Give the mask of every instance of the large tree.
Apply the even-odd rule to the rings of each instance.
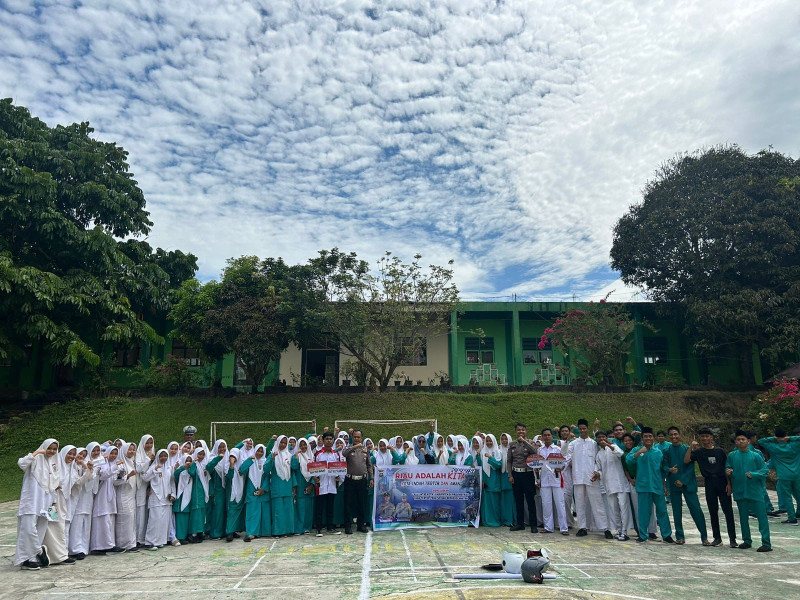
[[[144,196],[128,167],[126,150],[114,144],[92,139],[89,123],[50,127],[6,98],[0,101],[0,306],[0,357],[20,357],[28,345],[39,342],[57,365],[99,364],[98,344],[125,344],[137,341],[159,343],[164,341],[142,316],[143,310],[169,308],[169,292],[196,271],[196,257],[178,251],[166,252],[134,238],[146,235],[152,226],[145,208]]]
[[[376,272],[370,271],[368,263],[358,259],[355,253],[343,253],[335,248],[330,251],[322,251],[310,262],[316,274],[317,289],[323,293],[326,302],[320,304],[316,314],[320,330],[330,333],[346,351],[365,368],[378,384],[381,391],[385,390],[398,366],[405,364],[422,350],[428,338],[444,334],[451,328],[450,317],[459,303],[459,292],[453,281],[452,260],[447,267],[431,265],[425,270],[420,263],[421,256],[417,254],[409,264],[388,252],[377,263]]]
[[[770,150],[748,155],[736,146],[722,146],[673,158],[658,170],[655,178],[645,186],[642,202],[631,207],[615,226],[610,266],[621,271],[623,282],[644,287],[653,300],[667,302],[685,315],[688,330],[693,333],[697,350],[707,354],[733,348],[739,355],[745,377],[751,376],[751,346],[757,344],[770,367],[776,371],[785,358],[800,349],[800,161]]]

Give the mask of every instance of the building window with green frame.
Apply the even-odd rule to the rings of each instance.
[[[494,341],[494,337],[466,337],[465,342],[466,364],[490,364],[495,362]]]
[[[553,353],[551,344],[548,340],[543,349],[539,349],[540,338],[522,338],[523,364],[533,365],[538,364],[551,364],[553,361]]]
[[[175,336],[172,341],[172,350],[171,354],[177,359],[182,360],[187,366],[201,366],[200,349],[196,347],[188,346],[185,341]]]
[[[645,365],[660,365],[668,363],[668,340],[664,337],[645,337],[643,340],[643,352]]]
[[[115,347],[112,362],[112,367],[123,368],[130,368],[138,366],[140,355],[140,346],[135,346]]]

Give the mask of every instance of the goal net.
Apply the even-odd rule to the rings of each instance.
[[[404,420],[335,420],[335,426],[341,430],[358,429],[362,430],[363,436],[372,439],[374,445],[378,444],[379,439],[384,438],[388,439],[399,434],[405,440],[411,440],[413,436],[429,433],[431,421],[434,425],[434,431],[438,431],[438,419],[406,419]]]
[[[288,436],[303,437],[310,433],[316,433],[316,422],[312,420],[294,420],[290,421],[278,420],[269,420],[265,421],[246,421],[210,422],[210,441],[212,445],[219,438],[225,439],[231,447],[247,438],[252,438],[256,444],[265,443],[274,435],[284,434]]]

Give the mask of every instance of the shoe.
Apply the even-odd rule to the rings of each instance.
[[[252,541],[255,537],[256,536],[249,535],[245,537],[243,541],[248,543]]]
[[[785,524],[791,526],[798,526],[798,521],[797,519],[791,520],[787,520],[789,519],[781,521],[781,524]]]
[[[605,539],[613,539],[613,535],[612,534],[609,530],[605,530],[604,535]]]
[[[655,533],[649,533],[648,538],[650,540],[657,541],[658,539],[658,538]]]
[[[41,551],[37,556],[39,563],[42,567],[48,567],[50,563],[49,557],[47,553],[47,547],[42,544]]]
[[[587,535],[588,534],[587,530],[582,528],[583,529],[579,529],[576,535],[578,537],[583,537]]]
[[[722,544],[722,540],[719,538],[714,538],[711,543],[711,546],[719,546]]]
[[[566,536],[570,536],[569,531],[560,531],[561,535]]]
[[[157,551],[158,549],[158,547],[154,545],[145,545],[144,548],[145,550],[152,551]]]
[[[738,548],[738,542],[737,544],[736,540],[731,540],[729,543],[729,547],[732,548]]]
[[[24,561],[21,565],[21,569],[30,570],[37,570],[41,569],[41,568],[40,564],[31,560],[26,560],[28,561]]]
[[[181,542],[178,540],[176,539],[172,541],[171,544],[173,547],[177,547],[181,546]]]
[[[630,539],[628,535],[624,534],[618,534],[615,538],[619,541],[627,541]]]
[[[767,515],[769,517],[776,518],[780,516],[780,511],[771,511],[773,512],[768,512]]]
[[[318,530],[315,535],[317,537],[323,537],[322,531]]]
[[[670,536],[666,536],[668,537],[664,537],[662,541],[665,543],[672,544],[676,543],[675,542],[675,540]]]
[[[135,553],[139,551],[139,548],[137,547],[132,547],[134,548],[126,549],[125,552],[128,553]]]
[[[347,535],[352,535],[353,533],[352,529],[350,528],[346,528],[344,532]]]
[[[762,545],[757,550],[757,552],[771,552],[773,548]]]
[[[360,533],[368,533],[369,530],[364,526],[360,526],[362,527],[358,527],[357,530]]]
[[[742,544],[741,542],[738,546],[739,549],[748,549],[752,548],[751,544],[744,542]]]
[[[546,534],[553,533],[551,530],[543,529],[541,531],[542,534]]]
[[[327,531],[327,533],[334,535],[341,535],[342,532],[334,528],[329,528],[325,531]]]
[[[237,532],[234,532],[232,535],[234,539],[237,539],[241,537]]]
[[[73,557],[77,560],[83,560],[86,558],[86,554],[81,552],[77,554]]]
[[[538,528],[536,527],[531,527],[531,533],[535,534],[539,532]]]
[[[230,543],[231,542],[233,541],[234,537],[232,534],[230,534],[226,536],[226,542]]]
[[[73,558],[68,557],[68,558],[64,560],[59,563],[54,563],[53,567],[54,566],[63,565],[72,565],[76,563],[76,560]]]
[[[634,540],[638,543],[643,543],[648,541],[645,537],[644,539],[642,538],[637,536],[636,540]]]
[[[90,555],[97,556],[106,556],[107,551],[103,550],[92,550],[91,552],[90,550]]]
[[[115,546],[107,551],[107,552],[116,553],[123,553],[126,551],[125,550],[119,547]]]
[[[525,529],[523,526],[512,526],[511,528],[510,526],[510,531],[521,531]]]

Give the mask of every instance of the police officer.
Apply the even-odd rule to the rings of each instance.
[[[526,437],[527,429],[525,424],[517,423],[514,430],[518,439],[510,444],[507,454],[507,469],[509,480],[512,486],[516,509],[517,522],[515,526],[511,527],[510,531],[520,531],[525,529],[524,512],[525,503],[527,502],[532,533],[538,533],[536,522],[536,509],[534,498],[536,491],[534,471],[527,465],[527,456],[537,454],[537,450]]]
[[[195,436],[197,432],[197,428],[191,425],[188,425],[183,428],[184,438],[184,443],[188,441],[194,444]]]
[[[364,512],[369,487],[374,485],[373,468],[368,451],[362,446],[362,432],[354,429],[351,434],[352,445],[347,446],[342,452],[347,464],[347,472],[344,484],[344,502],[345,534],[352,534],[352,520],[354,515],[357,519],[357,531],[367,533],[367,525]]]

